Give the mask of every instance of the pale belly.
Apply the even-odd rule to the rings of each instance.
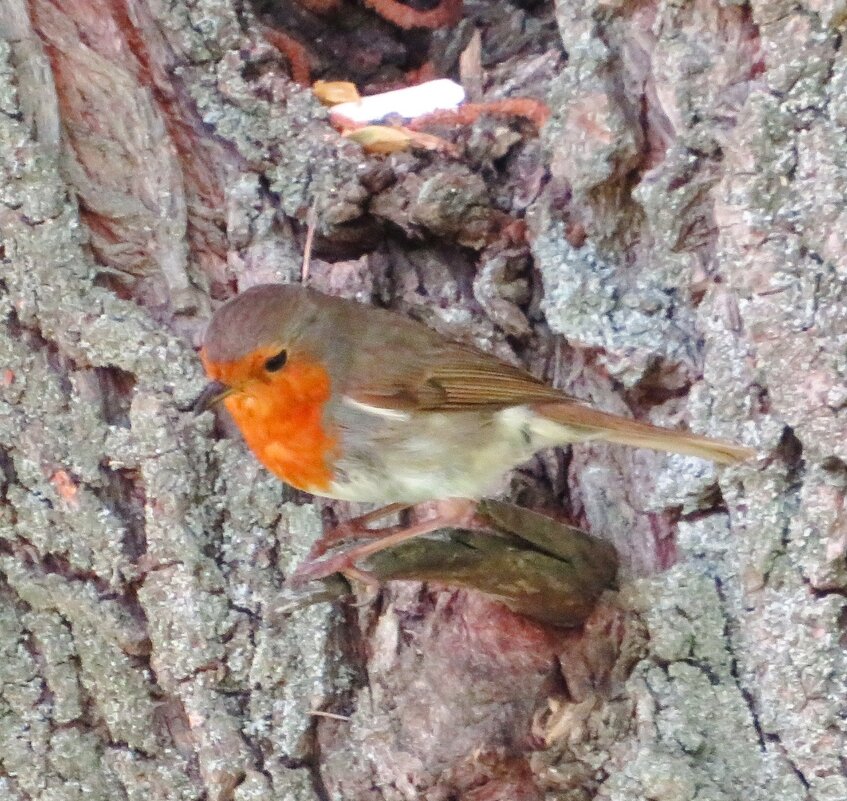
[[[521,407],[489,412],[422,412],[408,413],[380,410],[349,402],[336,412],[343,455],[333,466],[333,481],[326,495],[342,500],[385,504],[397,502],[412,503],[453,497],[478,498],[497,490],[510,469],[525,461],[542,448],[575,440],[565,427],[536,417],[528,408]]]

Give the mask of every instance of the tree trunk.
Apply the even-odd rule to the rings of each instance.
[[[0,6],[0,221],[4,330],[0,343],[0,798],[5,800],[522,799],[697,801],[846,799],[844,620],[847,466],[847,211],[847,61],[840,43],[845,11],[836,2],[782,2],[465,2],[463,21],[433,32],[396,26],[384,2],[192,0],[4,0]],[[267,476],[228,425],[189,413],[203,379],[194,348],[215,305],[258,281],[299,281],[306,214],[314,203],[320,228],[309,280],[316,287],[394,308],[518,363],[602,408],[755,445],[759,462],[721,470],[697,460],[597,444],[541,456],[511,479],[509,498],[568,517],[619,548],[621,590],[606,595],[582,630],[564,631],[532,622],[473,592],[405,582],[391,583],[371,605],[323,604],[283,617],[272,614],[281,583],[321,530],[321,508]],[[492,114],[437,130],[457,151],[369,155],[334,131],[316,99],[287,75],[346,78],[372,89],[411,79],[403,71],[452,73],[475,28],[482,32],[482,71],[466,71],[488,99],[536,97],[552,112],[539,134],[531,120]]]

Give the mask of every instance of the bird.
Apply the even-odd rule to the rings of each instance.
[[[300,284],[262,284],[247,289],[218,307],[208,325],[199,354],[209,382],[195,404],[199,413],[222,401],[252,452],[271,473],[295,488],[326,498],[381,505],[381,509],[328,536],[296,573],[301,582],[337,572],[360,576],[356,561],[408,538],[470,521],[475,503],[496,488],[506,473],[544,448],[597,440],[696,456],[726,465],[750,458],[754,452],[745,446],[657,426],[597,410],[523,370],[470,345],[457,343],[419,322],[398,313],[327,294]],[[427,501],[442,501],[442,512],[415,525],[373,530],[366,526],[384,514]],[[320,558],[328,547],[346,535],[373,540],[330,558]]]

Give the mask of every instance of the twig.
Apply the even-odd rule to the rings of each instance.
[[[303,284],[308,283],[310,262],[315,230],[317,219],[316,206],[317,208],[317,198],[314,198],[307,216],[307,231],[301,268],[301,280]]]
[[[350,716],[346,716],[321,710],[313,710],[315,709],[309,711],[309,714],[313,716],[329,718],[330,719],[342,721],[349,721],[351,720]]]

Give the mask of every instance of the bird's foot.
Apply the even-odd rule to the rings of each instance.
[[[335,573],[341,573],[355,580],[363,581],[370,586],[380,584],[376,577],[356,567],[357,562],[380,551],[419,536],[425,535],[446,527],[474,528],[475,516],[478,502],[465,499],[451,499],[439,502],[434,515],[410,525],[400,525],[377,530],[365,529],[366,534],[358,534],[358,538],[367,537],[372,541],[350,547],[344,551],[326,556],[326,537],[322,538],[323,549],[314,555],[315,548],[294,572],[287,583],[292,587],[301,586],[309,581],[324,578]],[[330,534],[336,542],[348,536],[334,538],[335,529]]]
[[[286,583],[289,588],[297,589],[311,581],[326,578],[336,573],[343,574],[349,581],[361,583],[372,593],[380,587],[380,580],[371,573],[357,567],[356,562],[358,558],[355,554],[356,548],[351,548],[347,550],[330,554],[321,558],[304,560],[295,570]]]
[[[365,514],[337,524],[323,534],[313,545],[307,557],[306,562],[316,560],[325,554],[328,550],[344,541],[377,538],[384,533],[387,529],[373,529],[369,527],[372,523],[408,508],[409,504],[393,503]]]

